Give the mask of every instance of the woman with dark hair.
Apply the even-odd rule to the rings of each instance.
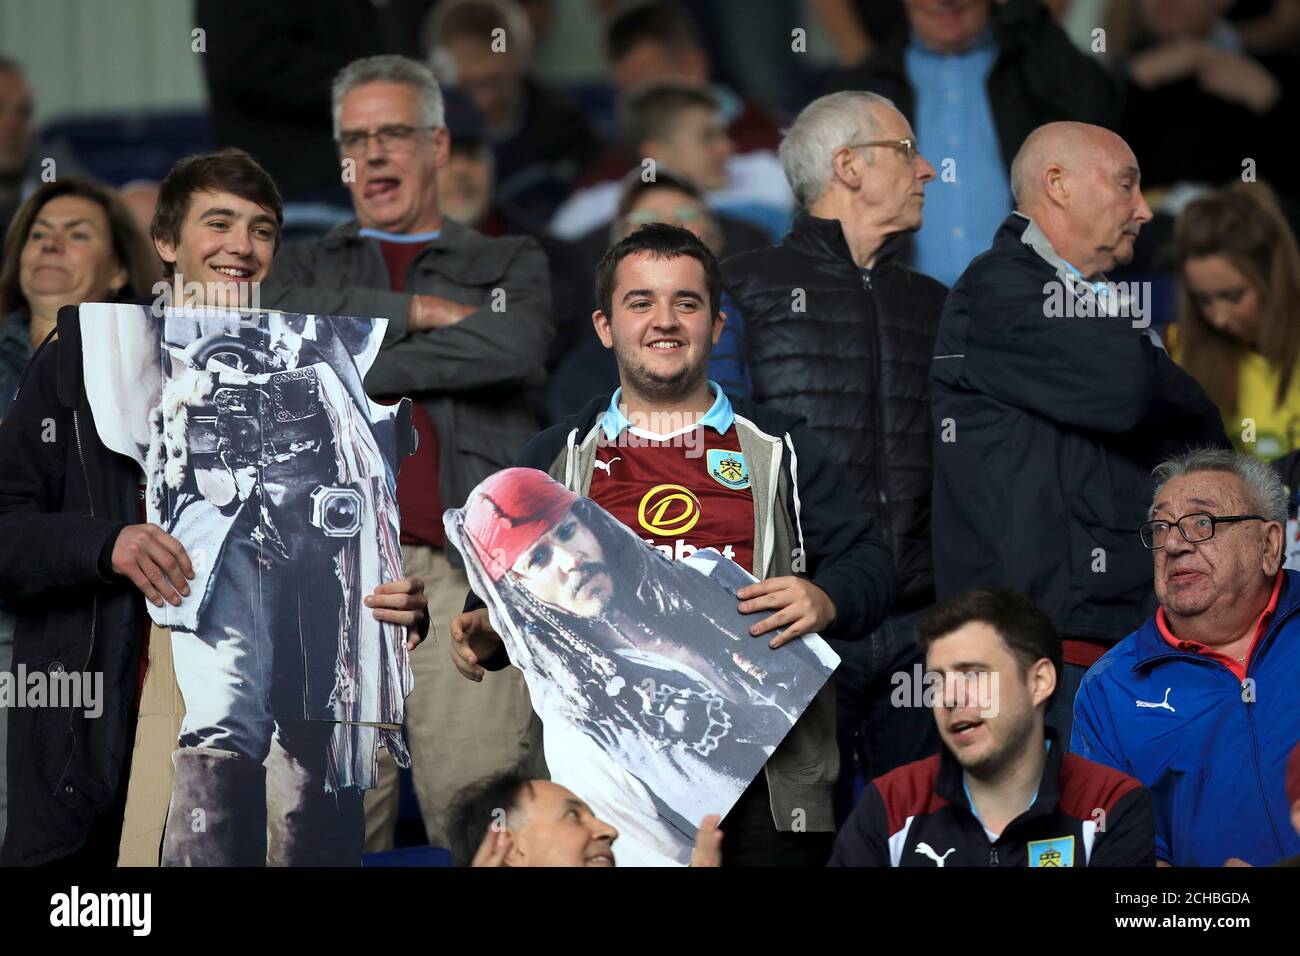
[[[4,418],[26,364],[35,349],[54,328],[59,307],[98,301],[124,301],[145,296],[161,276],[157,255],[139,229],[129,209],[112,188],[82,177],[70,177],[42,185],[20,206],[5,237],[0,284],[0,417]]]
[[[1175,241],[1179,283],[1179,323],[1171,346],[1178,362],[1199,381],[1223,414],[1227,433],[1239,450],[1267,461],[1300,449],[1300,377],[1295,373],[1300,356],[1300,256],[1295,239],[1269,188],[1261,184],[1235,184],[1231,188],[1201,197],[1187,206],[1177,224]]]

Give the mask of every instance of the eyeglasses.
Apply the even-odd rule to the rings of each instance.
[[[906,161],[910,163],[914,161],[919,152],[915,141],[909,138],[902,139],[871,141],[849,145],[845,148],[853,149],[864,147],[887,147],[902,150]]]
[[[363,152],[369,139],[375,138],[383,150],[391,152],[408,151],[413,148],[415,133],[423,131],[427,131],[439,128],[435,126],[386,125],[373,132],[355,131],[348,131],[340,134],[336,140],[341,150],[346,154],[357,154]]]
[[[1161,520],[1148,521],[1140,527],[1139,532],[1143,545],[1149,550],[1159,550],[1165,547],[1169,530],[1175,526],[1188,543],[1199,543],[1213,538],[1217,524],[1255,520],[1268,521],[1265,517],[1257,515],[1216,516],[1206,513],[1191,513],[1172,522]]]

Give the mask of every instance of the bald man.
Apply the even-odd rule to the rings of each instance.
[[[1017,208],[998,229],[990,251],[974,260],[953,286],[942,315],[930,374],[935,441],[932,529],[936,587],[940,598],[973,587],[1004,587],[1024,592],[1049,613],[1064,639],[1065,674],[1047,724],[1068,740],[1074,694],[1086,667],[1153,613],[1151,562],[1137,535],[1150,499],[1149,472],[1160,461],[1193,445],[1228,447],[1218,412],[1199,385],[1172,362],[1145,318],[1146,288],[1107,281],[1105,273],[1132,258],[1135,239],[1152,214],[1141,192],[1139,162],[1122,138],[1098,126],[1053,122],[1032,131],[1013,160],[1010,177]]]

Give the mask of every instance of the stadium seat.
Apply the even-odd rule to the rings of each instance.
[[[162,180],[177,159],[214,148],[208,114],[202,111],[173,111],[156,113],[98,113],[92,116],[75,116],[63,117],[45,125],[42,131],[42,141],[64,145],[91,175],[118,187],[136,179]]]

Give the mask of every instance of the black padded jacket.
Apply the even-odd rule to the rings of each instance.
[[[933,596],[933,568],[930,543],[931,441],[929,366],[947,287],[899,260],[902,236],[886,242],[869,273],[855,265],[839,221],[818,218],[800,212],[787,236],[776,246],[731,257],[722,265],[727,292],[744,318],[756,402],[803,417],[849,476],[855,491],[883,532],[899,572],[898,610],[924,606]]]

